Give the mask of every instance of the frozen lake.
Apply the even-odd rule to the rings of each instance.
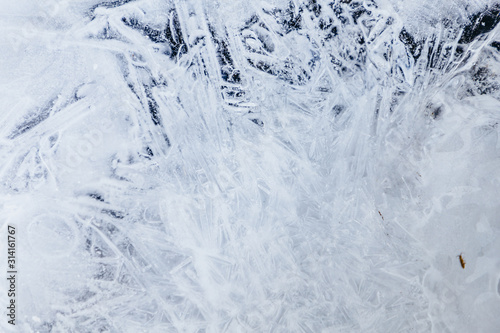
[[[5,279],[0,296],[2,332],[397,332],[500,332],[500,64],[500,1],[472,0],[433,1],[429,0],[265,0],[136,0],[98,1],[92,0],[0,1],[0,263],[6,277],[16,274],[15,296],[7,292],[11,282]],[[9,238],[9,227],[15,227],[15,254]],[[6,308],[15,303],[15,327]]]

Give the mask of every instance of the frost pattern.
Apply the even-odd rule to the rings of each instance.
[[[2,112],[0,130],[2,231],[10,223],[19,227],[20,280],[18,326],[23,332],[492,332],[500,327],[499,271],[500,267],[499,182],[500,35],[498,26],[500,5],[493,1],[451,1],[439,6],[433,1],[366,0],[304,1],[53,1],[46,7],[23,2],[6,6],[1,24],[2,45],[8,45],[0,63]],[[457,256],[462,253],[467,263],[463,270]],[[3,320],[0,325],[6,332],[11,329]]]

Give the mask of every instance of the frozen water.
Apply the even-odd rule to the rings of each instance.
[[[472,0],[437,1],[355,0],[184,1],[4,0],[0,3],[0,158],[1,244],[6,244],[8,224],[17,226],[17,326],[9,325],[5,313],[9,299],[6,292],[0,293],[0,303],[4,311],[0,326],[3,332],[494,332],[500,331],[500,127],[500,2]],[[7,272],[7,246],[2,245],[1,265]]]

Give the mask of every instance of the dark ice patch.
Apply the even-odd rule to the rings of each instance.
[[[420,57],[422,49],[423,43],[422,41],[416,41],[412,35],[404,28],[400,31],[399,37],[400,41],[404,44],[408,51],[413,57],[416,60]]]
[[[467,25],[464,29],[461,37],[458,43],[463,43],[467,44],[470,43],[479,36],[483,34],[487,33],[493,30],[500,20],[500,4],[498,4],[493,6],[487,10],[483,12],[474,14],[471,18],[471,24]]]

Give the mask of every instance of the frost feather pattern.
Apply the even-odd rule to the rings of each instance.
[[[18,327],[28,332],[492,332],[500,326],[498,201],[499,161],[500,53],[499,4],[495,1],[387,1],[306,0],[296,1],[95,1],[51,0],[46,6],[29,1],[4,5],[1,73],[0,204],[4,232],[9,224],[16,224],[19,265]],[[466,256],[467,266],[457,264],[457,254]],[[4,319],[0,326],[6,332],[12,329]]]

